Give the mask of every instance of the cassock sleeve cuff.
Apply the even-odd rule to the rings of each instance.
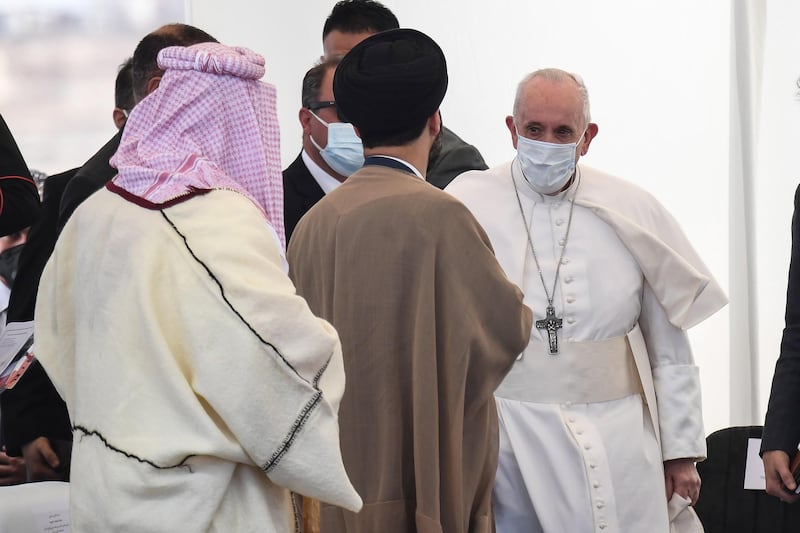
[[[663,460],[686,458],[706,459],[706,445],[703,426],[699,370],[696,365],[667,365],[653,369],[654,385],[657,401]]]

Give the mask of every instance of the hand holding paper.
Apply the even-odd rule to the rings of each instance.
[[[787,453],[781,450],[772,450],[763,453],[762,458],[764,463],[766,483],[766,490],[768,494],[775,496],[787,503],[792,503],[800,498],[795,492],[798,487],[796,482],[789,467],[789,457]]]

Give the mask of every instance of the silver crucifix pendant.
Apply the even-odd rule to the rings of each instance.
[[[562,328],[562,319],[555,316],[555,310],[552,305],[548,305],[546,309],[546,318],[535,321],[535,327],[538,329],[542,329],[547,331],[549,344],[549,354],[558,354],[557,330]]]

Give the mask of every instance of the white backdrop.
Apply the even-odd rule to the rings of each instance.
[[[480,149],[490,166],[512,158],[514,153],[503,120],[510,113],[516,84],[528,71],[551,65],[582,74],[590,91],[593,118],[601,130],[584,162],[627,178],[650,190],[672,211],[723,287],[731,287],[732,305],[690,332],[704,387],[704,411],[707,432],[734,424],[761,423],[782,325],[792,194],[796,179],[788,168],[791,149],[797,142],[790,125],[799,123],[800,103],[794,99],[794,80],[800,73],[800,40],[792,38],[800,8],[791,0],[772,1],[765,11],[766,0],[716,2],[640,0],[565,0],[558,2],[538,0],[385,0],[403,25],[429,33],[441,46],[447,56],[450,84],[442,109],[445,124]],[[299,2],[236,0],[187,0],[188,21],[208,31],[225,43],[250,47],[267,57],[267,80],[277,86],[284,167],[295,158],[301,147],[298,114],[302,75],[320,57],[322,25],[335,0],[307,0]],[[759,134],[745,138],[761,140],[757,181],[748,169],[742,172],[734,155],[753,146],[740,146],[736,132],[753,126],[740,116],[740,96],[732,89],[734,77],[741,74],[741,28],[755,28],[756,45],[764,35],[761,16],[767,12],[764,81],[757,107]],[[744,226],[735,222],[752,218],[756,246],[744,238]],[[745,99],[759,96],[756,91],[745,94]]]
[[[755,180],[753,185],[755,230],[754,264],[757,270],[757,293],[759,373],[762,386],[760,393],[760,405],[766,405],[774,363],[779,351],[780,337],[784,322],[785,293],[790,251],[790,228],[794,193],[800,179],[797,167],[800,119],[800,90],[796,83],[800,75],[800,40],[797,32],[800,21],[800,3],[795,0],[781,0],[767,2],[763,63],[763,81],[758,102],[759,115]]]

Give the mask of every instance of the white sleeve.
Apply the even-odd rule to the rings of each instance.
[[[219,295],[218,306],[231,321],[216,333],[228,353],[222,357],[213,350],[197,350],[194,355],[192,387],[219,414],[243,448],[273,482],[295,492],[355,511],[361,508],[361,500],[348,479],[340,453],[338,422],[338,407],[344,391],[345,379],[341,348],[337,333],[331,325],[312,314],[304,299],[297,295],[293,284],[284,271],[281,247],[265,220],[237,192],[217,191],[194,199],[192,208],[205,210],[205,217],[166,212],[173,226],[181,235],[198,267],[194,268],[211,292]]]
[[[643,288],[642,307],[639,323],[646,343],[652,371],[658,411],[663,459],[693,458],[701,461],[706,455],[705,435],[703,426],[699,370],[694,361],[688,337],[685,331],[670,324],[664,310],[646,281]]]

